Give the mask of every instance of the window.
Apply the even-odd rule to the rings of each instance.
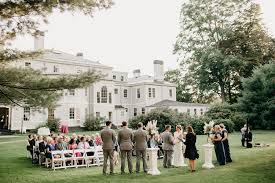
[[[100,118],[98,117],[100,117],[100,112],[96,112],[96,117]]]
[[[124,76],[121,76],[121,81],[124,81]]]
[[[128,96],[128,90],[126,89],[124,89],[124,98],[127,98]]]
[[[128,108],[125,108],[125,112],[127,113],[128,112]]]
[[[156,96],[155,88],[152,88],[152,93],[154,99]]]
[[[30,119],[30,107],[24,107],[23,120],[25,121],[29,121]]]
[[[148,88],[148,93],[150,99],[152,96],[152,89],[150,88]]]
[[[137,108],[134,108],[134,116],[137,116]]]
[[[69,89],[69,95],[74,96],[75,94],[75,89]]]
[[[88,96],[88,88],[86,86],[85,91],[85,96]]]
[[[104,85],[101,89],[101,103],[107,103],[107,87],[105,86]]]
[[[54,109],[49,108],[48,111],[48,118],[49,120],[53,120],[54,118]]]
[[[31,67],[31,63],[29,62],[25,62],[25,67]]]
[[[124,111],[121,111],[121,116],[124,116]]]
[[[197,109],[194,109],[194,114],[196,117],[197,113]]]
[[[100,103],[100,92],[97,92],[97,103]]]
[[[112,95],[113,94],[109,93],[109,102],[111,105],[112,101]]]
[[[88,115],[88,110],[89,109],[85,108],[85,119],[87,119]]]
[[[59,71],[59,70],[58,66],[54,66],[53,68],[53,72],[56,73],[60,72]]]
[[[145,108],[142,108],[142,114],[145,114]]]
[[[169,96],[172,97],[173,96],[172,89],[169,89]]]
[[[118,89],[116,87],[114,90],[114,94],[118,94]]]
[[[201,115],[205,114],[203,113],[203,109],[201,107],[200,111]]]
[[[75,109],[74,108],[70,108],[69,111],[69,119],[75,119]]]
[[[140,96],[140,88],[138,88],[137,91],[137,98],[140,98],[141,94]]]
[[[187,109],[187,115],[190,116],[190,109]]]
[[[113,79],[116,80],[116,75],[113,75]]]
[[[108,114],[108,118],[111,122],[112,120],[112,112],[109,112]]]

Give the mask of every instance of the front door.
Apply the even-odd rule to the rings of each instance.
[[[4,129],[8,129],[9,113],[9,109],[4,107],[0,107],[0,130]]]

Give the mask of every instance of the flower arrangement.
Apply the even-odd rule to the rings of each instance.
[[[158,120],[152,120],[151,122],[150,120],[147,124],[145,128],[148,132],[148,134],[152,136],[158,134],[157,121]]]
[[[211,121],[208,123],[203,123],[205,124],[204,127],[204,134],[207,134],[207,143],[209,143],[210,133],[211,135],[211,130],[212,130],[215,123],[213,122],[215,121]]]

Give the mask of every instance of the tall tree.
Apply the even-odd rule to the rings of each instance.
[[[198,87],[201,91],[219,95],[223,102],[227,101],[231,103],[235,102],[241,87],[241,77],[248,77],[251,73],[253,69],[259,65],[267,63],[272,58],[274,58],[274,43],[263,27],[260,17],[260,9],[258,5],[249,0],[190,0],[183,4],[181,14],[181,20],[182,30],[178,36],[175,46],[175,52],[181,56],[182,60],[181,65],[189,65],[189,73],[196,82]],[[256,55],[254,50],[257,50]]]
[[[238,100],[239,109],[246,114],[253,127],[263,129],[275,129],[275,123],[274,119],[275,113],[275,63],[270,63],[272,64],[267,64],[255,70],[252,76],[248,78],[243,80],[243,87],[242,96]]]
[[[47,23],[47,17],[55,11],[63,12],[68,11],[72,12],[77,11],[83,12],[86,15],[93,15],[94,11],[109,8],[112,4],[111,0],[77,0],[72,1],[62,0],[23,0],[17,1],[8,0],[0,2],[0,103],[8,105],[10,104],[48,107],[54,105],[60,95],[62,89],[70,89],[86,87],[92,83],[97,81],[102,78],[101,74],[95,71],[91,71],[78,75],[64,75],[54,78],[49,78],[42,75],[39,71],[35,71],[31,69],[24,69],[11,67],[12,62],[29,58],[34,58],[44,53],[42,50],[31,52],[26,52],[12,49],[8,49],[5,45],[9,44],[19,35],[24,35],[29,34],[35,36],[41,34],[39,27],[41,22]]]

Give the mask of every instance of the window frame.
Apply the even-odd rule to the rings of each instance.
[[[108,91],[106,86],[102,86],[104,87],[101,87],[101,103],[108,103]]]
[[[75,119],[75,108],[71,107],[70,109],[69,107],[69,119],[71,120]]]
[[[123,94],[124,98],[128,98],[128,89],[124,89],[123,92]]]
[[[30,107],[24,107],[23,110],[23,121],[30,121],[30,115],[31,111]]]

